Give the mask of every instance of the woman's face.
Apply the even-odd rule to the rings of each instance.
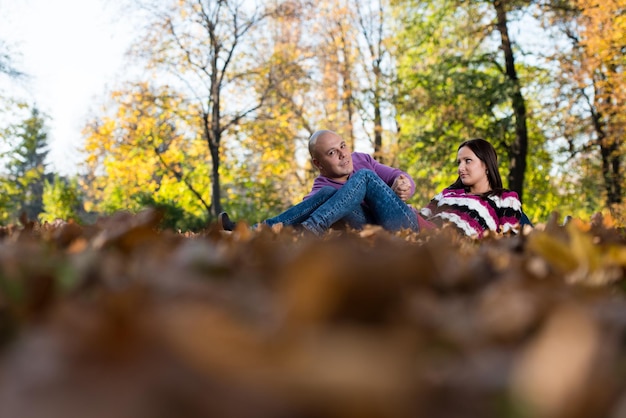
[[[487,175],[487,168],[484,162],[478,158],[474,152],[469,147],[465,146],[458,150],[457,158],[458,174],[463,184],[467,187],[469,187],[471,193],[484,193],[491,190]]]

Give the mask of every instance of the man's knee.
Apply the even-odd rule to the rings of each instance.
[[[319,189],[315,194],[321,197],[323,196],[327,196],[329,197],[333,195],[338,190],[331,186],[323,186],[323,187]]]
[[[377,176],[377,174],[373,171],[369,169],[360,169],[362,170],[358,170],[352,177],[364,177]]]

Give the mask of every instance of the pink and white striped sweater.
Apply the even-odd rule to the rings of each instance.
[[[485,197],[481,195],[470,194],[463,189],[454,189],[446,188],[440,193],[436,195],[426,207],[420,210],[420,214],[428,220],[438,225],[448,222],[453,224],[467,235],[481,238],[486,230],[498,232],[509,232],[519,225],[522,214],[521,203],[516,192],[510,191],[504,191],[500,195],[496,194]]]

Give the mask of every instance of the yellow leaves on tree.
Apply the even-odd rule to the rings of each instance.
[[[626,0],[577,0],[576,4],[581,10],[580,22],[582,27],[581,36],[581,44],[585,49],[587,62],[590,68],[596,71],[601,71],[604,76],[597,80],[598,87],[597,92],[599,100],[609,102],[612,106],[626,103],[626,77],[623,70],[626,59],[623,48],[626,43]]]
[[[85,147],[89,175],[88,194],[95,210],[106,212],[123,209],[140,210],[147,195],[149,200],[156,202],[175,202],[186,205],[184,209],[201,216],[205,209],[189,189],[193,187],[207,193],[210,188],[204,148],[198,145],[199,140],[190,132],[180,128],[191,118],[188,108],[177,95],[165,88],[155,92],[143,83],[124,90],[113,92],[111,97],[115,103],[115,115],[103,116],[89,125],[84,132],[87,137]]]

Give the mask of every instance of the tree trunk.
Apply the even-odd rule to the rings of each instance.
[[[370,62],[364,62],[371,70],[370,86],[372,95],[373,113],[373,136],[374,156],[380,163],[385,163],[382,140],[383,133],[382,118],[382,104],[384,100],[383,93],[383,76],[382,63],[384,51],[383,31],[384,19],[384,13],[382,1],[377,3],[378,9],[376,13],[366,14],[362,9],[359,1],[355,1],[355,5],[361,30],[361,34],[365,41],[365,45],[369,53]],[[366,57],[366,52],[361,56]]]
[[[518,193],[520,200],[523,198],[523,189],[526,166],[526,159],[528,151],[528,136],[526,118],[526,110],[525,101],[521,91],[520,83],[515,70],[515,61],[511,43],[508,32],[507,20],[507,16],[505,8],[505,2],[500,0],[494,0],[493,5],[496,11],[497,17],[497,28],[501,36],[501,47],[504,53],[506,67],[506,75],[513,86],[513,92],[511,97],[513,110],[515,117],[515,139],[509,148],[509,165],[508,188]]]
[[[219,166],[220,168],[220,153],[221,131],[220,120],[221,116],[220,111],[220,92],[221,88],[217,76],[217,63],[214,61],[214,71],[212,75],[211,94],[211,120],[206,122],[210,124],[208,130],[210,134],[209,139],[209,146],[212,163],[212,190],[211,203],[212,211],[211,215],[216,217],[222,211],[221,200]]]
[[[602,124],[602,115],[594,109],[592,109],[592,119],[595,131],[597,135],[602,161],[602,174],[604,181],[606,193],[606,203],[608,208],[621,204],[622,200],[621,180],[622,176],[621,169],[621,157],[619,151],[619,142],[608,136]]]
[[[377,93],[374,99],[374,156],[379,162],[384,163],[384,159],[382,151],[382,114],[379,94]]]
[[[219,167],[220,163],[219,150],[219,146],[211,146],[210,150],[212,161],[212,188],[211,205],[212,211],[211,216],[215,216],[217,219],[217,215],[222,211],[221,201]]]
[[[620,181],[621,175],[620,176],[621,167],[620,156],[614,141],[608,140],[606,138],[600,142],[600,147],[602,158],[602,170],[607,196],[607,205],[609,208],[613,208],[613,206],[621,204],[622,200],[622,194]]]
[[[344,59],[344,65],[342,77],[343,79],[343,102],[346,108],[347,126],[346,128],[347,132],[347,138],[343,138],[348,140],[353,150],[355,146],[354,121],[354,95],[351,75],[352,65],[350,61],[349,51],[344,39],[343,55]]]

